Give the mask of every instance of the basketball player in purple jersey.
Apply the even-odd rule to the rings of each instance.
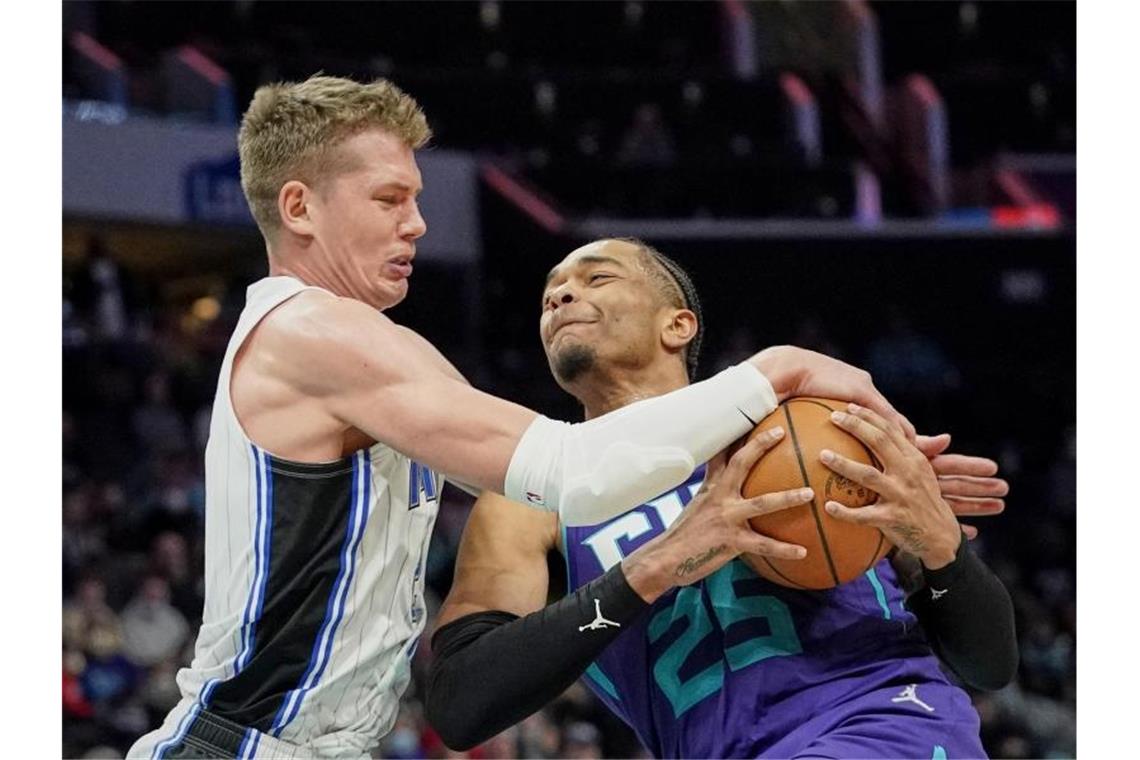
[[[758,578],[737,556],[744,551],[786,558],[799,556],[800,548],[757,535],[746,526],[746,517],[802,503],[813,495],[794,491],[743,500],[739,489],[748,470],[780,437],[760,436],[731,457],[700,466],[684,484],[637,508],[594,526],[574,527],[493,494],[481,495],[463,535],[454,585],[440,613],[427,707],[429,717],[450,747],[471,747],[540,708],[580,676],[608,707],[628,723],[655,757],[980,757],[979,720],[966,693],[945,678],[935,653],[975,688],[999,688],[1010,680],[1018,662],[1010,599],[1002,585],[969,549],[954,515],[996,514],[1006,489],[990,460],[946,454],[947,436],[908,441],[895,426],[867,409],[856,408],[836,423],[871,446],[886,469],[873,475],[840,458],[829,467],[880,492],[879,503],[858,511],[829,508],[837,517],[876,525],[921,563],[926,584],[906,601],[891,562],[883,561],[859,579],[827,591],[795,591]],[[688,383],[700,344],[699,306],[690,280],[676,264],[638,241],[606,240],[580,247],[551,272],[543,298],[542,339],[556,380],[583,403],[588,419]],[[557,546],[565,556],[572,594],[547,608],[547,551]]]

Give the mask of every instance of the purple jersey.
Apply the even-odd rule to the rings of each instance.
[[[946,679],[913,614],[906,610],[893,569],[886,560],[853,581],[825,592],[784,588],[758,576],[736,559],[701,582],[671,591],[656,601],[646,615],[619,636],[588,669],[585,680],[592,691],[635,730],[646,747],[657,757],[881,757],[948,758],[985,757],[978,737],[979,719],[967,695]],[[572,590],[590,582],[671,524],[696,493],[705,475],[703,465],[682,486],[621,516],[595,526],[563,528],[563,547]]]

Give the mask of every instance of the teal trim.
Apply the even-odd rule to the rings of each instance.
[[[613,699],[619,702],[621,701],[617,691],[616,687],[612,681],[604,672],[595,661],[587,668],[585,672],[587,676]]]
[[[566,595],[568,596],[576,591],[573,585],[573,579],[571,578],[569,558],[570,550],[567,541],[567,527],[559,521],[559,527],[561,534],[561,547],[567,578],[567,584]]]
[[[884,619],[891,620],[891,612],[887,602],[884,588],[873,567],[864,573],[874,588],[878,602],[883,611]]]
[[[935,745],[931,760],[947,760],[947,754],[944,748],[940,745]]]

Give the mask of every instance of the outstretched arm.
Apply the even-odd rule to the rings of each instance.
[[[709,379],[662,396],[641,401],[594,420],[573,425],[555,422],[517,405],[476,390],[439,365],[438,359],[383,315],[351,299],[312,296],[276,332],[276,354],[285,360],[273,376],[292,385],[297,395],[320,406],[335,419],[461,481],[501,493],[517,501],[550,510],[557,508],[564,524],[596,524],[678,485],[695,467],[748,431],[783,398],[792,394],[815,393],[861,400],[899,418],[863,372],[818,354],[788,347],[770,349]]]

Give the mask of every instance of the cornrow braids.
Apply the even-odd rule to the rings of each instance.
[[[661,267],[667,271],[680,289],[683,297],[683,306],[696,314],[698,327],[696,334],[686,347],[686,364],[689,380],[693,381],[696,377],[705,327],[705,324],[698,293],[688,273],[674,260],[656,250],[650,249],[650,255]]]

